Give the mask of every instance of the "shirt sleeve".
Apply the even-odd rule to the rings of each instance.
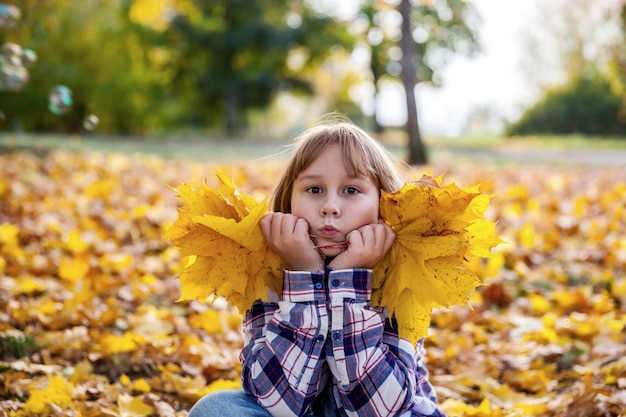
[[[331,344],[334,360],[328,359],[329,367],[335,378],[342,407],[347,415],[388,416],[403,415],[426,416],[446,416],[437,406],[435,392],[428,380],[428,374],[424,364],[424,352],[421,342],[416,346],[407,340],[398,337],[397,328],[380,309],[372,309],[370,304],[371,288],[371,270],[364,269],[331,271],[328,278]]]
[[[324,272],[311,273],[286,271],[282,299],[277,303],[256,302],[246,314],[243,327],[245,339],[245,346],[241,353],[243,389],[274,416],[299,416],[305,413],[314,399],[319,387],[323,362],[324,345],[328,331],[328,317],[325,299]]]
[[[439,407],[437,403],[437,396],[434,388],[428,378],[428,372],[425,363],[425,350],[423,346],[423,339],[420,339],[417,344],[417,349],[415,349],[416,377],[417,381],[416,392],[412,409],[412,417],[446,417],[446,415]]]

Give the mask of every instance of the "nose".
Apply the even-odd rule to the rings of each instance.
[[[320,213],[323,217],[330,216],[334,216],[336,217],[340,215],[340,210],[336,200],[334,198],[330,197],[325,199],[324,203],[321,208]]]

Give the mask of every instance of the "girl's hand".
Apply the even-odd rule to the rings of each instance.
[[[260,221],[260,227],[269,247],[285,262],[287,269],[295,271],[317,271],[324,270],[324,261],[322,257],[315,248],[315,246],[309,235],[309,224],[303,219],[287,213],[273,212],[268,212]]]
[[[380,219],[379,223],[375,223],[363,226],[347,234],[346,239],[348,243],[347,249],[338,255],[330,262],[329,266],[334,269],[365,268],[373,268],[376,264],[382,260],[391,247],[396,236],[391,228]]]

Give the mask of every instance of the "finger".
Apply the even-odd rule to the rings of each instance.
[[[274,216],[274,212],[268,212],[268,213],[264,215],[261,219],[259,223],[262,233],[267,241],[270,238],[272,222]]]
[[[284,213],[276,212],[273,217],[271,228],[272,236],[274,236],[274,238],[277,238],[283,235],[283,233]]]
[[[373,227],[374,237],[374,243],[375,247],[379,250],[382,250],[385,246],[387,230],[385,229],[384,225],[378,224],[377,224]]]
[[[282,223],[281,232],[285,237],[289,236],[290,237],[294,236],[296,232],[296,225],[299,219],[297,217],[287,213],[282,215]]]
[[[293,233],[297,236],[306,236],[308,240],[309,238],[309,225],[307,221],[305,219],[301,218],[297,218],[294,228]]]
[[[375,246],[376,242],[375,229],[370,225],[365,225],[359,229],[363,242],[364,245],[371,246]]]
[[[396,237],[396,235],[392,228],[388,225],[384,224],[385,235],[384,240],[384,251],[385,253],[390,250]]]
[[[345,239],[348,243],[348,248],[352,247],[361,246],[364,244],[363,236],[360,228],[352,231],[347,234]]]
[[[384,228],[385,232],[385,247],[386,247],[395,240],[396,236],[396,235],[392,227],[388,224],[382,219],[379,219],[378,225],[379,224],[380,225]]]

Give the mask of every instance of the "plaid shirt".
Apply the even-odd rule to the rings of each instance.
[[[371,286],[371,269],[332,270],[327,269],[326,273],[285,271],[282,300],[275,302],[257,302],[247,311],[244,324],[245,346],[241,353],[243,388],[274,416],[300,416],[311,412],[322,415],[383,417],[381,416],[446,416],[437,406],[436,394],[428,379],[428,373],[424,364],[424,350],[421,341],[415,346],[407,340],[399,338],[394,323],[389,321],[385,313],[370,306]]]

